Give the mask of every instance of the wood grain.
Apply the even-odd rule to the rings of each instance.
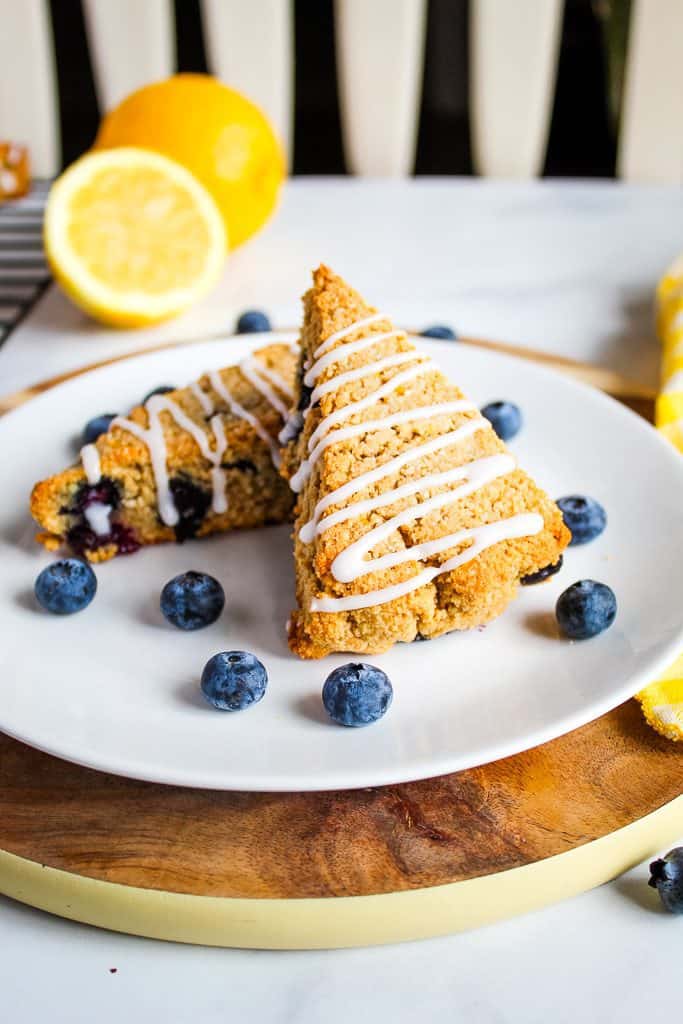
[[[0,735],[0,850],[82,876],[153,890],[228,897],[327,897],[397,892],[464,880],[530,864],[588,843],[643,817],[678,796],[683,789],[680,751],[645,725],[638,709],[632,701],[583,729],[520,755],[472,770],[410,784],[344,792],[272,794],[213,792],[161,786],[120,778],[71,765]]]
[[[412,891],[499,873],[574,850],[640,820],[683,793],[680,750],[646,726],[636,702],[629,702],[597,721],[541,747],[480,768],[415,783],[353,791],[276,794],[214,792],[162,786],[112,776],[55,759],[0,734],[0,850],[77,876],[169,893],[256,899],[353,896]],[[627,403],[650,419],[652,396],[633,391]],[[22,393],[21,401],[75,374],[67,374]],[[509,347],[471,338],[470,343],[507,352]]]

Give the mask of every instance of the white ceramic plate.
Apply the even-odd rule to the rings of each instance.
[[[352,655],[304,663],[288,652],[284,627],[292,605],[293,582],[288,527],[275,527],[142,551],[96,568],[100,590],[88,610],[64,619],[38,611],[31,592],[36,574],[52,557],[35,544],[26,502],[33,482],[73,460],[74,441],[86,419],[99,412],[126,409],[155,384],[188,382],[203,370],[231,363],[269,338],[209,342],[132,359],[66,383],[0,420],[0,449],[3,463],[0,525],[0,729],[58,756],[114,773],[187,786],[253,790],[304,790],[370,786],[421,778],[470,767],[527,749],[588,722],[634,694],[674,657],[683,643],[683,460],[645,422],[601,394],[530,364],[446,342],[425,342],[438,362],[479,403],[507,397],[522,406],[526,424],[511,449],[553,496],[580,491],[600,499],[609,514],[608,530],[592,544],[566,551],[564,571],[544,585],[525,588],[504,615],[487,629],[409,645],[369,659],[387,671],[396,690],[393,704],[383,721],[364,729],[343,729],[327,720],[319,696],[326,675]],[[270,683],[263,702],[240,714],[219,713],[203,703],[197,679],[211,654],[226,649],[251,649],[267,667]],[[158,609],[160,588],[174,574],[189,569],[210,571],[223,582],[227,599],[224,615],[210,628],[187,635],[165,624]],[[620,604],[612,629],[589,641],[569,643],[558,636],[552,611],[559,592],[584,576],[611,584]]]

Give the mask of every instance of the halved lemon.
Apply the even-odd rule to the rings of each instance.
[[[217,206],[203,185],[187,170],[171,159],[141,148],[125,147],[85,155],[65,171],[52,186],[46,207],[44,237],[47,259],[58,282],[77,305],[101,322],[118,326],[139,326],[165,320],[190,306],[216,282],[223,268],[227,247],[224,223]]]
[[[284,154],[272,128],[263,112],[245,96],[210,75],[194,73],[181,73],[138,89],[105,115],[93,147],[98,150],[130,146],[141,146],[177,161],[193,174],[209,191],[223,215],[231,248],[238,246],[260,229],[272,213],[286,172]]]

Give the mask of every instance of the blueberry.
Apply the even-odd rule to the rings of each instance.
[[[488,404],[481,409],[482,415],[489,420],[494,430],[500,439],[504,441],[510,440],[517,435],[522,425],[522,415],[518,406],[508,401],[497,401]]]
[[[535,572],[522,577],[520,581],[522,585],[532,585],[542,582],[558,573],[562,567],[563,563],[563,556],[561,555],[556,563],[548,565]]]
[[[573,584],[559,596],[556,606],[556,617],[561,630],[569,639],[584,639],[592,637],[606,630],[613,622],[616,616],[617,608],[616,596],[608,585],[591,580],[583,580]]]
[[[666,854],[664,858],[658,859],[651,863],[649,885],[657,889],[664,906],[669,912],[676,914],[683,914],[683,847],[678,847]]]
[[[244,458],[239,458],[233,461],[221,462],[221,468],[225,470],[235,469],[243,473],[258,474],[258,468],[252,460]]]
[[[73,552],[84,557],[86,552],[93,553],[103,546],[115,545],[117,554],[122,555],[136,553],[142,546],[135,533],[131,528],[120,523],[112,523],[108,534],[99,535],[89,528],[85,522],[81,522],[68,529],[66,536],[67,543]]]
[[[73,558],[67,558],[52,563],[40,572],[36,580],[34,589],[36,598],[42,607],[53,614],[66,615],[80,611],[92,601],[97,589],[97,579],[92,569],[86,562]]]
[[[225,602],[225,596],[221,584],[211,576],[202,572],[189,571],[175,577],[166,583],[161,592],[160,605],[162,613],[168,622],[180,629],[187,631],[197,630],[215,622],[222,612]]]
[[[83,514],[86,509],[94,505],[107,505],[113,510],[118,508],[121,500],[119,487],[113,479],[103,475],[97,483],[92,485],[85,482],[79,486],[74,495],[70,506],[59,509],[62,514]]]
[[[179,543],[192,538],[196,535],[209,510],[211,503],[211,494],[198,486],[187,476],[179,475],[170,479],[169,485],[179,519],[174,528],[176,539]]]
[[[173,386],[167,385],[160,385],[146,394],[141,403],[143,406],[153,396],[166,394],[172,392],[177,389]]]
[[[420,332],[423,337],[448,340],[457,340],[457,334],[451,327],[444,325],[433,325],[424,329]]]
[[[261,311],[255,310],[250,310],[242,313],[238,319],[237,324],[237,333],[242,334],[267,332],[271,330],[271,324],[267,315]]]
[[[90,444],[95,442],[99,436],[107,432],[111,423],[117,415],[116,413],[105,413],[94,417],[87,422],[83,431],[82,440],[84,444]]]
[[[214,707],[223,711],[237,711],[242,710],[261,700],[265,693],[268,680],[267,673],[262,663],[251,652],[239,651],[229,651],[216,654],[205,665],[201,678],[201,689],[206,700]]]
[[[568,495],[557,500],[557,504],[561,511],[565,523],[572,535],[570,545],[575,546],[584,544],[592,540],[601,534],[605,528],[607,521],[606,513],[601,504],[594,499],[579,495]]]
[[[370,665],[361,663],[349,663],[334,670],[327,678],[323,686],[322,697],[323,703],[330,716],[338,723],[345,726],[356,727],[367,725],[376,721],[384,715],[392,700],[393,688],[388,676],[380,669]]]

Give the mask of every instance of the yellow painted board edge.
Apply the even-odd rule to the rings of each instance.
[[[380,944],[437,936],[481,926],[565,899],[612,879],[659,850],[683,832],[683,794],[651,814],[604,837],[536,863],[479,878],[410,891],[369,896],[290,899],[262,899],[197,896],[144,889],[82,877],[0,851],[0,893],[59,916],[114,931],[179,942],[238,948],[291,949],[337,948]]]

